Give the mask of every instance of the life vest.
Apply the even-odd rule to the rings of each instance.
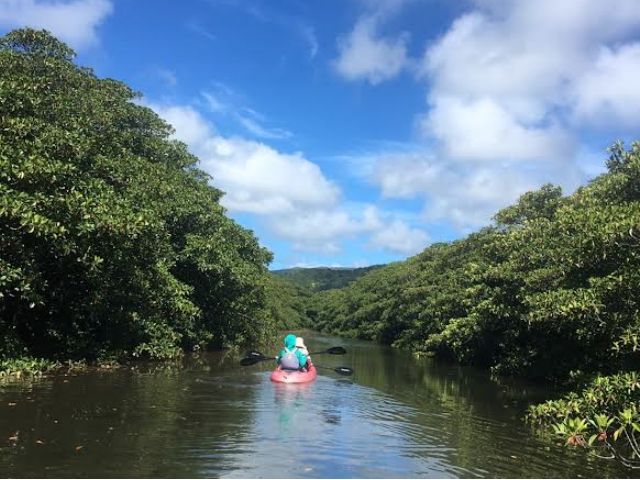
[[[290,351],[285,347],[285,354],[281,357],[280,362],[280,367],[284,369],[297,370],[300,368],[299,360],[296,354],[295,348]]]

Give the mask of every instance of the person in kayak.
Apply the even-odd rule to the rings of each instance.
[[[301,370],[307,366],[307,356],[298,349],[296,347],[296,336],[290,333],[284,337],[284,347],[279,353],[277,357],[277,363],[282,369],[291,370]]]
[[[296,337],[296,343],[295,345],[297,350],[304,354],[307,358],[306,370],[308,370],[311,362],[311,359],[307,348],[302,337]]]

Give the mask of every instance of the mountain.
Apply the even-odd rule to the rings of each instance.
[[[382,267],[384,265],[373,265],[373,266],[358,268],[336,268],[328,267],[306,268],[295,268],[276,270],[271,271],[272,274],[282,277],[292,282],[297,285],[307,288],[314,292],[332,289],[341,288],[347,285],[371,271]]]

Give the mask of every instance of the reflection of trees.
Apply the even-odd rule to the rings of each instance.
[[[630,474],[605,462],[596,462],[557,446],[550,447],[532,436],[523,425],[522,418],[526,405],[535,397],[542,398],[549,392],[530,383],[502,379],[500,385],[485,372],[478,369],[443,363],[426,358],[418,359],[404,352],[354,342],[344,363],[354,367],[356,383],[384,392],[397,400],[416,409],[412,417],[405,419],[412,425],[419,424],[422,428],[407,429],[407,434],[415,445],[444,446],[450,451],[449,460],[451,464],[476,472],[498,476],[522,476],[548,475],[574,477],[578,475],[624,477]],[[424,450],[423,457],[429,458],[429,449]]]
[[[208,363],[208,357],[201,361],[213,366],[213,371],[209,372],[201,365],[190,361],[186,364],[104,373],[95,372],[71,378],[58,377],[41,382],[30,391],[17,391],[9,396],[18,404],[9,411],[4,395],[0,396],[0,433],[20,431],[19,440],[14,447],[0,446],[0,470],[9,476],[69,476],[186,477],[211,476],[202,472],[215,468],[225,452],[234,444],[252,415],[252,408],[237,408],[243,404],[252,403],[252,389],[232,381],[232,372],[226,372]],[[36,445],[36,439],[44,440],[44,445]]]

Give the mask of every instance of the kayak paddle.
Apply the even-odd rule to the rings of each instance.
[[[331,347],[323,351],[309,353],[309,355],[313,355],[322,354],[326,353],[334,355],[341,355],[346,354],[346,350],[342,347],[341,346],[337,346],[335,347]]]
[[[270,360],[274,360],[278,357],[266,357],[260,354],[261,355],[250,355],[244,358],[240,361],[241,366],[247,366],[254,365],[260,362]],[[257,352],[249,352],[252,353],[259,353]]]
[[[335,346],[322,351],[314,352],[309,353],[309,355],[328,354],[337,355],[341,355],[346,354],[346,350],[340,346]],[[270,357],[266,357],[261,353],[257,351],[250,351],[246,353],[245,357],[266,358],[272,358]]]
[[[257,351],[249,351],[246,355],[239,363],[243,366],[247,366],[254,365],[262,361],[273,360],[278,357],[268,357]],[[335,346],[322,351],[309,353],[309,355],[327,354],[338,355],[346,354],[346,350],[340,346]],[[347,367],[339,367],[335,369],[328,367],[316,367],[319,368],[329,368],[343,375],[352,375],[353,370]]]
[[[354,373],[353,369],[346,367],[343,366],[334,368],[330,367],[320,366],[314,364],[312,365],[316,368],[331,370],[342,375],[350,375]]]
[[[240,364],[243,366],[247,366],[254,365],[262,361],[273,360],[277,357],[249,356],[241,359]],[[353,374],[353,369],[344,366],[333,368],[335,367],[329,367],[321,366],[314,364],[314,368],[331,370],[339,374],[344,375],[349,375]]]

